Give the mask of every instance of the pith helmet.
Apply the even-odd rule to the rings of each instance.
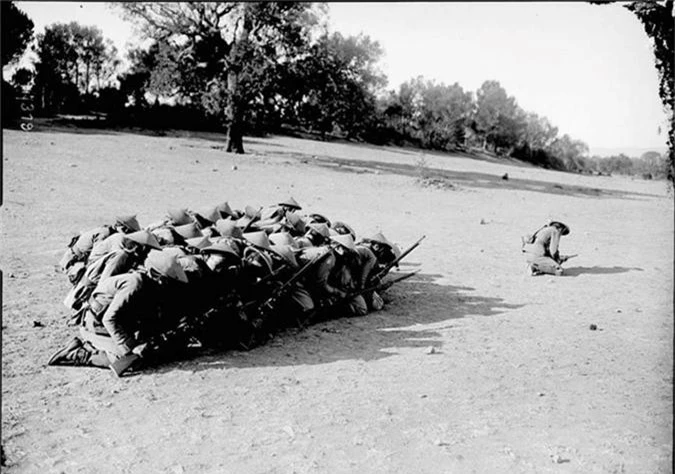
[[[211,208],[205,209],[199,212],[195,212],[193,213],[196,220],[198,220],[200,225],[203,227],[207,227],[215,223],[219,219],[221,218],[221,214],[215,206]]]
[[[369,238],[363,239],[365,242],[370,241],[378,243],[389,247],[396,258],[402,253],[398,246],[385,237],[381,232],[379,232]]]
[[[297,268],[299,265],[295,257],[293,249],[290,245],[284,244],[276,245],[271,247],[271,250],[280,256],[293,267]]]
[[[186,245],[201,250],[209,247],[212,243],[209,238],[205,236],[200,236],[202,237],[198,237],[190,238],[186,239]]]
[[[317,213],[313,213],[308,215],[308,221],[311,223],[323,223],[329,226],[331,225],[331,221],[326,217],[323,215]]]
[[[235,249],[234,249],[230,243],[222,239],[221,241],[214,243],[208,247],[204,248],[202,252],[205,253],[219,253],[223,254],[232,255],[238,258],[239,256]]]
[[[133,232],[140,230],[140,226],[137,220],[135,215],[128,215],[124,216],[117,216],[115,219],[115,225],[123,225],[129,229]]]
[[[278,204],[278,205],[282,205],[288,207],[298,210],[302,209],[302,208],[299,204],[293,197],[289,197],[289,198],[279,203]]]
[[[182,248],[178,246],[167,246],[162,249],[162,252],[176,257],[176,258],[180,258],[189,254]]]
[[[183,239],[173,228],[169,227],[163,227],[154,230],[151,232],[156,238],[160,245],[173,245],[182,243]]]
[[[242,238],[243,235],[241,229],[236,225],[234,221],[223,219],[219,219],[216,223],[216,229],[221,236],[227,237]]]
[[[216,210],[220,213],[221,217],[225,217],[226,216],[230,217],[235,218],[236,216],[234,212],[231,208],[228,202],[227,201],[223,203],[216,206]]]
[[[179,209],[171,209],[167,211],[167,216],[170,220],[172,225],[177,226],[184,225],[193,222],[193,221],[186,208],[181,208]]]
[[[194,222],[191,223],[174,227],[175,231],[184,239],[199,237],[203,236],[203,233],[199,230]]]
[[[252,219],[256,219],[260,217],[260,209],[256,209],[250,205],[246,205],[244,210],[244,214]]]
[[[290,212],[286,214],[285,218],[288,224],[290,224],[295,230],[301,234],[304,234],[306,231],[306,224],[304,220],[300,216],[294,212]]]
[[[187,283],[188,279],[183,269],[178,262],[176,256],[162,251],[152,250],[148,255],[145,261],[145,267],[153,269],[164,276],[182,282]]]
[[[354,231],[350,226],[343,222],[338,221],[333,224],[332,228],[339,234],[347,234],[351,235],[353,239],[356,239],[356,235]]]
[[[146,246],[159,250],[162,250],[157,239],[153,234],[146,230],[140,230],[129,234],[125,235],[125,238],[140,244]]]
[[[243,237],[254,245],[258,247],[270,250],[270,242],[267,236],[267,234],[263,231],[244,233]]]
[[[288,245],[294,248],[297,248],[297,244],[289,232],[277,232],[277,233],[273,233],[268,236],[270,241],[274,246],[279,245]]]
[[[309,229],[317,233],[323,237],[325,238],[329,238],[330,234],[329,229],[327,225],[323,223],[312,223],[308,225]]]
[[[339,234],[341,235],[331,236],[331,240],[339,244],[345,248],[352,251],[356,251],[355,243],[351,235],[347,234]]]
[[[562,235],[568,235],[570,232],[570,227],[565,224],[559,221],[557,221],[551,220],[548,225],[550,226],[552,225],[556,225],[560,226]]]

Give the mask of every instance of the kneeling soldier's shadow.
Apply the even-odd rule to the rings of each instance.
[[[575,277],[582,274],[611,274],[622,273],[630,271],[643,271],[643,268],[633,267],[622,267],[618,266],[610,267],[604,267],[596,266],[594,267],[575,267],[565,268],[562,276],[570,276]]]
[[[453,320],[469,316],[491,316],[524,306],[520,304],[507,304],[500,298],[472,295],[473,288],[434,283],[443,275],[420,274],[390,288],[383,296],[386,303],[384,310],[361,317],[345,317],[318,322],[305,328],[291,328],[282,331],[265,344],[248,351],[230,351],[199,353],[192,359],[183,359],[143,370],[158,373],[179,369],[197,371],[212,369],[323,364],[344,360],[375,360],[395,355],[401,348],[425,348],[431,346],[441,350],[441,338],[437,325],[433,329],[424,326],[437,323],[448,322],[441,329],[452,328]]]

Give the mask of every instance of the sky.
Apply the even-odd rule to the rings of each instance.
[[[668,120],[658,94],[658,75],[655,68],[651,42],[636,17],[620,5],[594,5],[578,2],[557,3],[551,2],[434,2],[376,3],[329,3],[329,29],[348,35],[365,34],[378,41],[385,51],[378,66],[388,79],[388,89],[398,89],[401,83],[418,76],[441,83],[457,84],[474,93],[485,80],[497,80],[523,109],[546,117],[559,128],[559,135],[565,134],[588,143],[591,154],[625,153],[635,155],[652,148],[662,152],[666,148]],[[54,22],[76,21],[84,25],[95,25],[123,52],[140,41],[140,32],[107,4],[91,2],[16,2],[18,6],[32,18],[36,34]]]

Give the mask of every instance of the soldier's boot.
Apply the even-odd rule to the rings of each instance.
[[[56,365],[76,365],[74,362],[74,355],[77,350],[83,346],[83,342],[79,337],[74,337],[66,346],[60,349],[53,354],[46,364],[51,366]]]

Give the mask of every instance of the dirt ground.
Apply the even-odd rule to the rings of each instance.
[[[617,177],[594,177],[549,171],[502,161],[281,137],[246,139],[247,156],[226,155],[219,135],[152,136],[101,131],[39,130],[30,133],[3,131],[2,282],[2,444],[9,473],[663,473],[672,471],[673,413],[673,202],[664,183]],[[44,366],[50,354],[73,336],[62,302],[69,285],[55,267],[72,234],[107,222],[116,214],[137,213],[142,226],[161,218],[167,208],[183,206],[196,209],[228,200],[235,207],[269,205],[291,195],[308,210],[348,223],[363,237],[380,230],[404,248],[425,234],[423,244],[408,257],[400,270],[420,270],[419,276],[387,290],[385,310],[360,318],[344,318],[285,333],[253,351],[205,355],[118,380],[107,370]],[[551,217],[569,224],[572,234],[562,239],[561,253],[580,255],[567,263],[565,277],[529,277],[520,250],[520,235],[533,231]]]

